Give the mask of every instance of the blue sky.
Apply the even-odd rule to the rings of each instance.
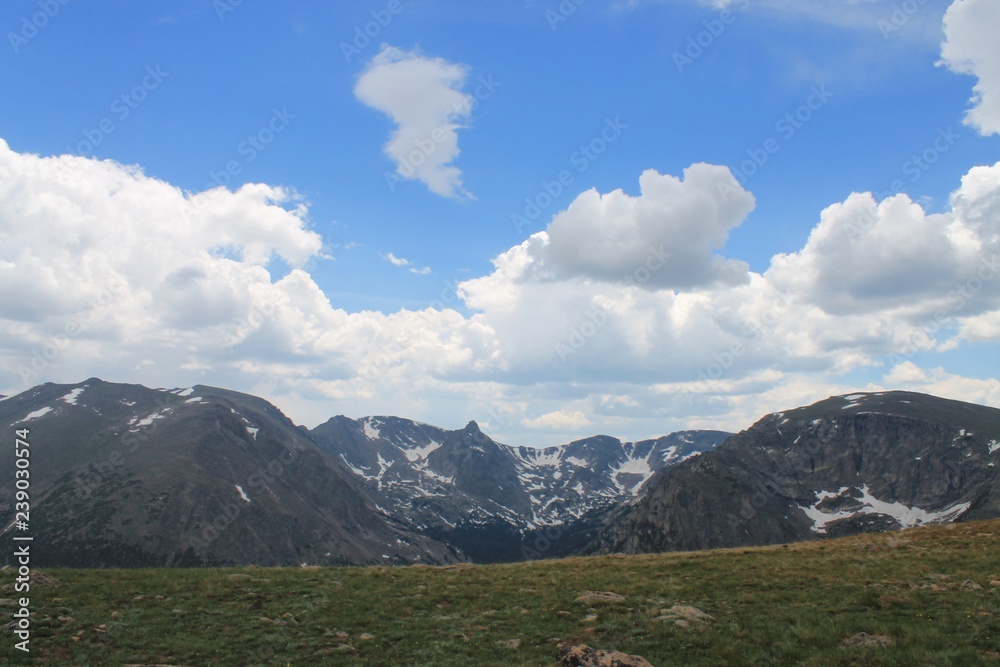
[[[296,420],[311,424],[333,414],[396,414],[459,427],[473,417],[510,441],[547,444],[607,431],[631,440],[689,426],[743,427],[762,413],[844,390],[905,387],[1000,405],[995,298],[1000,288],[988,281],[962,308],[946,309],[930,340],[906,349],[907,331],[943,305],[993,247],[984,226],[953,211],[952,196],[972,169],[998,161],[993,79],[998,47],[980,36],[984,26],[998,28],[989,0],[928,1],[901,15],[899,2],[354,2],[172,1],[6,2],[0,8],[0,76],[9,102],[0,107],[0,138],[9,145],[7,207],[0,209],[0,260],[19,276],[9,281],[0,375],[8,393],[44,381],[79,381],[90,375],[160,386],[218,384],[266,395]],[[837,249],[817,236],[822,213],[838,224],[828,206],[845,205],[853,193],[901,194],[924,210],[905,209],[899,197],[898,216],[915,216],[909,228],[887,208],[859,233],[861,243]],[[113,280],[123,281],[114,316],[88,325],[46,363],[29,366],[32,356]],[[640,174],[680,180],[692,165],[715,165],[696,177],[740,190],[714,209],[699,195],[651,177],[640,201]],[[672,256],[649,282],[631,288],[614,287],[646,262],[644,245]],[[792,294],[780,325],[748,338],[746,325],[773,309],[773,290]],[[200,204],[176,225],[145,187]],[[607,318],[567,354],[563,345],[599,307]],[[435,146],[411,179],[399,156]],[[927,256],[939,233],[953,251],[947,267]],[[163,247],[145,271],[139,245]],[[83,199],[64,191],[96,179]],[[720,363],[720,375],[698,384],[699,374]]]

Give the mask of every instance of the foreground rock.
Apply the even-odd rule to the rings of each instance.
[[[587,604],[594,604],[617,603],[623,602],[627,599],[619,594],[607,591],[584,591],[577,597],[575,601]]]
[[[595,649],[583,644],[574,646],[560,645],[561,654],[560,663],[566,667],[654,667],[651,663],[639,656],[631,655],[616,651],[607,651]]]
[[[872,635],[862,632],[843,640],[840,644],[840,648],[864,647],[883,648],[892,644],[892,639],[888,637],[879,635]]]
[[[680,627],[689,627],[693,624],[707,624],[714,621],[714,617],[693,606],[683,605],[675,605],[671,607],[672,608],[660,610],[661,615],[654,619],[657,621],[672,621]]]

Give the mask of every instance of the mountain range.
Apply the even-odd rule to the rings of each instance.
[[[251,395],[205,386],[169,390],[110,383],[94,378],[75,385],[45,384],[0,401],[0,422],[29,432],[33,536],[39,565],[112,567],[151,566],[443,563],[470,560],[489,562],[562,555],[590,541],[600,515],[625,498],[634,496],[655,471],[713,447],[729,435],[721,432],[686,432],[634,444],[603,436],[542,450],[496,444],[473,423],[455,432],[395,417],[370,417],[359,421],[337,416],[313,430],[296,426],[272,404]],[[13,518],[14,476],[0,477],[0,512]],[[0,451],[0,469],[14,470],[13,447]],[[1,529],[6,538],[16,532],[12,520]]]
[[[45,384],[0,400],[0,422],[29,433],[34,564],[45,566],[132,567],[136,566],[444,564],[464,561],[497,562],[590,553],[637,553],[778,543],[926,524],[1000,516],[1000,482],[995,465],[1000,454],[1000,410],[908,392],[863,393],[833,397],[808,406],[768,415],[740,434],[689,430],[635,443],[601,435],[543,449],[497,443],[471,421],[463,429],[449,430],[398,417],[333,418],[311,430],[294,424],[272,404],[251,395],[205,386],[162,390],[91,379],[76,385]],[[0,537],[7,542],[18,530],[13,521],[14,475],[0,475]],[[0,470],[14,471],[14,447],[0,449]]]

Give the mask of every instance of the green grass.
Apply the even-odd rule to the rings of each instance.
[[[556,665],[558,642],[579,643],[641,655],[657,666],[790,665],[1000,666],[1000,588],[989,584],[1000,579],[1000,520],[766,548],[644,556],[583,558],[505,565],[446,568],[240,568],[192,570],[49,570],[63,585],[32,588],[34,627],[30,660],[15,651],[9,630],[0,640],[0,664],[89,665],[160,664],[200,666],[418,665],[465,666]],[[690,604],[716,617],[710,625],[685,629],[655,618],[673,604]],[[892,638],[889,648],[839,648],[842,640],[861,632]],[[575,601],[581,591],[613,591],[626,597],[625,602],[590,605]],[[517,649],[497,644],[508,639],[520,639]],[[968,579],[983,587],[979,590],[962,589]],[[9,571],[0,573],[4,586],[13,577]],[[8,588],[0,598],[16,597]]]

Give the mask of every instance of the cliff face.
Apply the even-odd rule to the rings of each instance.
[[[644,497],[618,510],[604,528],[590,551],[636,553],[770,544],[943,522],[1000,517],[1000,482],[997,465],[1000,460],[1000,410],[905,392],[837,396],[809,406],[766,416],[749,429],[733,436],[713,451],[663,471],[649,481]]]

